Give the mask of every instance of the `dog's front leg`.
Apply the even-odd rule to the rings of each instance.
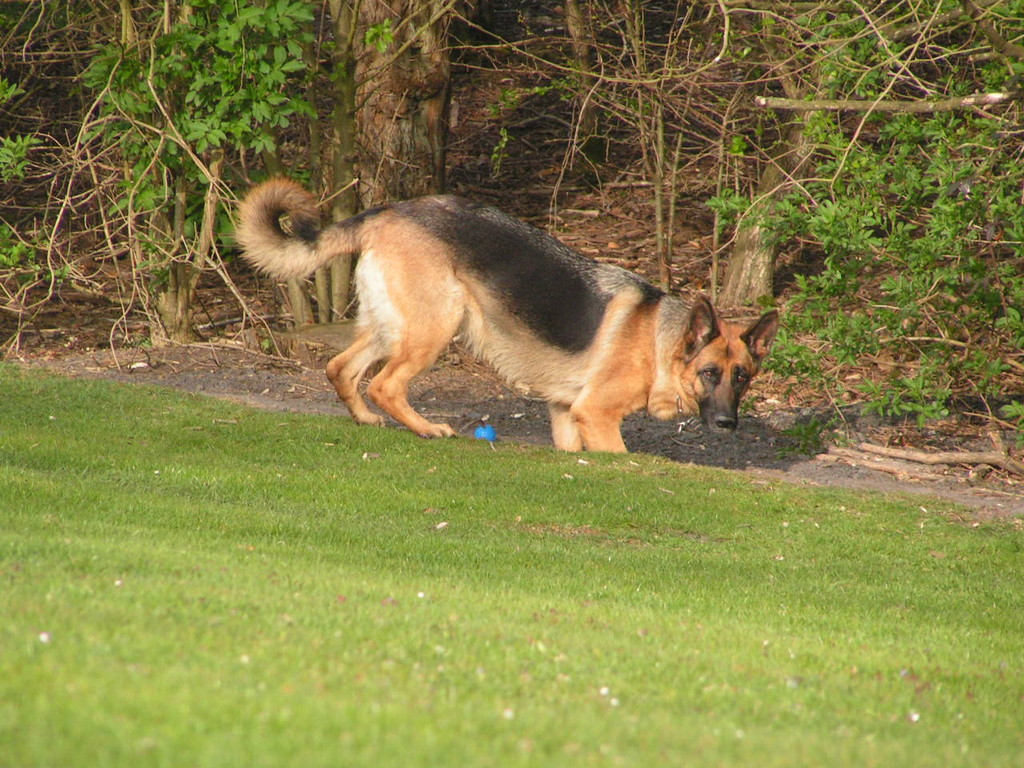
[[[548,403],[554,447],[560,450],[574,452],[582,451],[583,446],[582,439],[578,428],[568,406],[558,403]]]
[[[627,449],[621,435],[621,423],[623,416],[618,410],[606,410],[589,408],[585,406],[575,405],[569,410],[582,441],[583,447],[589,451],[625,453]]]

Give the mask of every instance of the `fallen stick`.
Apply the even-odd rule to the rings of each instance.
[[[1014,459],[1007,454],[994,451],[983,452],[973,451],[947,451],[931,453],[916,450],[895,448],[860,442],[857,447],[859,451],[930,465],[938,465],[961,464],[972,465],[985,464],[998,467],[1016,474],[1024,475],[1024,463]]]
[[[922,100],[842,99],[820,99],[806,100],[777,97],[755,96],[754,101],[757,106],[784,110],[803,111],[873,111],[911,113],[929,113],[950,111],[978,106],[998,104],[1013,100],[1020,94],[1014,92],[974,93],[973,94],[934,101]]]
[[[835,462],[840,461],[893,475],[902,480],[912,479],[922,481],[943,479],[942,475],[929,471],[914,468],[912,464],[888,460],[877,456],[870,456],[861,451],[850,448],[831,446],[827,454],[820,454],[814,458],[820,461]]]

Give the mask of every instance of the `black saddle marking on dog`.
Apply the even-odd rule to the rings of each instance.
[[[578,253],[545,232],[492,208],[451,197],[429,199],[425,205],[412,205],[406,213],[434,235],[453,246],[459,265],[471,271],[505,301],[511,312],[546,341],[568,352],[582,352],[593,342],[611,295],[601,291],[597,281],[598,263]],[[637,279],[645,301],[661,297],[659,290]]]

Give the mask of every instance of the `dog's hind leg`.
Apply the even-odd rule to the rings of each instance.
[[[431,366],[452,340],[463,321],[466,311],[466,301],[461,287],[453,275],[425,275],[420,273],[418,286],[408,286],[404,292],[396,292],[405,302],[392,304],[394,316],[400,318],[391,325],[391,342],[385,365],[369,384],[367,394],[374,403],[408,429],[423,437],[452,437],[456,432],[447,424],[430,422],[414,410],[408,402],[408,385],[413,378]]]
[[[559,403],[549,402],[548,406],[553,440],[556,449],[572,452],[580,452],[583,447],[582,439],[574,418],[570,412],[569,407]]]
[[[383,368],[371,381],[368,388],[368,395],[378,406],[410,430],[423,437],[453,437],[456,433],[448,424],[430,422],[414,410],[408,402],[408,385],[414,377],[431,366],[453,337],[456,329],[429,323],[409,330],[396,344],[396,348]]]
[[[357,423],[378,426],[384,425],[384,418],[370,410],[358,390],[358,386],[367,368],[382,357],[375,341],[372,329],[363,328],[350,346],[330,360],[326,368],[326,373],[329,380]]]

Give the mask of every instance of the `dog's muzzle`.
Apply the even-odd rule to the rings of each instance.
[[[710,428],[726,431],[733,431],[737,428],[738,422],[737,416],[722,412],[708,412],[709,409],[701,408],[701,412],[699,417],[690,415],[684,418],[679,422],[680,430],[685,426],[689,427],[695,422],[702,421]],[[682,407],[681,398],[677,397],[677,413],[682,416]]]
[[[725,415],[726,414],[719,414],[713,418],[713,426],[719,429],[728,430],[735,430],[737,426],[737,418]]]

